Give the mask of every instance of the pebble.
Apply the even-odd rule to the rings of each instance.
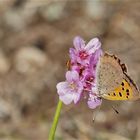
[[[0,53],[0,74],[6,74],[8,72],[10,68],[10,64],[8,59],[1,51]]]
[[[46,65],[46,57],[45,53],[38,49],[34,47],[30,46],[29,47],[27,46],[28,47],[23,47],[16,52],[14,60],[15,64],[15,69],[20,73],[31,73],[42,68]]]

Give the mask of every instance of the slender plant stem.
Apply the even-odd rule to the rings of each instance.
[[[58,100],[60,101],[58,102],[55,114],[54,118],[51,129],[50,130],[49,136],[48,140],[54,140],[56,130],[59,118],[62,106],[62,101]]]

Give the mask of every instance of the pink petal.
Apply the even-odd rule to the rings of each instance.
[[[59,98],[63,103],[67,105],[71,103],[72,102],[74,97],[73,94],[70,94],[68,93],[62,96],[59,96]]]
[[[99,49],[95,51],[95,53],[91,56],[90,61],[90,66],[93,67],[97,64],[100,57],[101,55],[102,57],[102,53],[103,55],[102,49]]]
[[[70,48],[69,50],[70,58],[73,60],[71,61],[76,61],[76,53],[74,48]]]
[[[89,50],[95,46],[97,43],[98,45],[99,39],[98,38],[95,38],[91,39],[85,47],[85,49]]]
[[[94,57],[94,61],[96,61],[96,64],[99,59],[101,55],[102,57],[103,52],[102,49],[97,49],[99,50],[96,50]]]
[[[89,54],[94,54],[97,50],[101,48],[101,43],[99,41],[98,44],[97,44],[87,52],[89,52]]]
[[[80,99],[83,91],[83,83],[80,82],[79,84],[78,91],[74,93],[74,101],[75,105]]]
[[[92,88],[92,93],[97,93],[97,90],[96,85],[97,84],[93,83]],[[90,96],[91,96],[91,95],[90,94]]]
[[[77,71],[70,71],[66,72],[66,79],[68,82],[77,81],[79,80],[79,75]]]
[[[74,93],[73,96],[73,100],[75,104],[80,100],[81,94],[82,93]]]
[[[73,100],[75,104],[80,100],[81,94],[75,93],[77,92],[73,93],[69,92],[64,95],[60,96],[59,97],[59,98],[63,103],[67,105],[71,103]]]
[[[76,50],[79,50],[85,46],[85,41],[80,37],[78,36],[74,38],[73,43],[74,46]]]
[[[87,103],[89,108],[94,109],[98,106],[100,106],[102,102],[103,101],[99,98],[95,96],[90,94],[90,95],[89,99]],[[90,97],[93,96],[95,97]]]
[[[59,94],[60,95],[64,95],[65,93],[66,91],[67,93],[68,87],[68,82],[61,82],[56,85],[58,95]]]

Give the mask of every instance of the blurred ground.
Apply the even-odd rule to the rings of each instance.
[[[118,55],[128,65],[130,74],[140,87],[140,18],[140,2],[135,0],[126,0],[122,1],[118,0],[85,0],[81,1],[77,0],[60,0],[56,1],[38,0],[0,0],[0,98],[0,140],[46,140],[52,120],[58,99],[56,92],[56,83],[63,80],[66,68],[65,64],[68,58],[68,50],[72,45],[72,41],[75,36],[78,35],[82,36],[87,41],[96,36],[100,38],[102,42],[102,46],[104,50]],[[140,105],[139,101],[133,102],[116,102],[104,101],[94,123],[92,122],[93,112],[92,110],[88,109],[85,102],[77,105],[63,106],[62,112],[56,136],[56,140],[129,140],[140,140]],[[120,113],[116,114],[110,106],[114,105]]]

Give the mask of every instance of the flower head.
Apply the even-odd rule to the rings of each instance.
[[[101,44],[98,38],[94,38],[89,41],[89,43],[85,44],[85,41],[80,37],[75,37],[73,41],[74,48],[70,48],[69,52],[70,54],[70,70],[66,72],[66,80],[57,84],[57,90],[59,97],[61,101],[66,104],[71,104],[69,103],[74,102],[75,104],[83,97],[85,98],[86,96],[88,106],[93,109],[100,105],[102,101],[101,100],[98,96],[97,98],[96,90],[92,90],[96,88],[95,82],[96,74],[96,67],[100,57],[102,54]]]
[[[88,66],[91,57],[96,51],[97,50],[101,47],[101,43],[99,42],[98,38],[94,38],[87,43],[87,45],[86,45],[84,40],[80,37],[78,36],[74,38],[73,42],[74,48],[70,48],[70,57],[72,62],[74,63],[78,63],[86,66],[87,64]]]

